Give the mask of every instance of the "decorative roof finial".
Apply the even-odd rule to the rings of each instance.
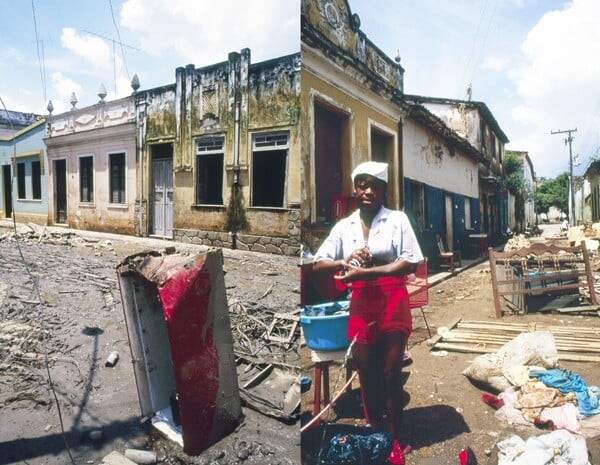
[[[72,109],[70,110],[74,110],[78,101],[77,97],[76,96],[75,92],[72,92],[70,99],[70,102],[72,106]]]

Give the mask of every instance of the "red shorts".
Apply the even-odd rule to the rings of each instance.
[[[349,314],[348,331],[348,337],[351,342],[356,338],[355,344],[372,344],[376,342],[380,334],[398,331],[410,335],[412,328],[412,318],[406,286],[404,277],[383,277],[375,280],[355,282],[351,285],[352,291]]]

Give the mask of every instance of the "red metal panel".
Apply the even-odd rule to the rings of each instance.
[[[174,374],[180,405],[184,451],[189,454],[197,453],[209,446],[215,419],[216,401],[219,384],[219,356],[215,343],[212,324],[209,318],[210,274],[200,266],[179,271],[158,289],[165,315],[170,343]]]

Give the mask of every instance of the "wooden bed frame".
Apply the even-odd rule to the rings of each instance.
[[[529,247],[509,252],[496,252],[492,248],[488,248],[494,298],[495,310],[497,319],[502,316],[502,297],[524,313],[528,312],[528,301],[530,297],[551,295],[580,294],[590,302],[588,306],[546,308],[548,310],[571,311],[591,311],[600,309],[594,287],[594,280],[590,264],[588,251],[584,245],[569,247],[562,247],[555,245],[548,245],[541,243],[534,243]],[[583,294],[579,293],[582,288]]]

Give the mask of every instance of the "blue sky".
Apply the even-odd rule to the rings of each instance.
[[[553,177],[569,170],[569,152],[562,135],[550,135],[551,131],[575,129],[572,153],[581,160],[574,173],[581,174],[600,145],[600,29],[596,24],[600,14],[599,0],[349,0],[351,11],[360,15],[363,31],[380,49],[393,58],[399,52],[405,72],[405,93],[459,99],[466,98],[469,82],[472,87],[472,98],[487,105],[510,140],[507,149],[529,151],[537,176]],[[75,92],[79,107],[95,104],[101,83],[106,87],[109,99],[130,94],[130,79],[137,73],[143,90],[175,82],[175,68],[189,64],[199,67],[226,60],[228,53],[249,47],[253,63],[299,51],[300,0],[89,0],[0,0],[0,94],[4,103],[10,109],[45,114],[47,101],[52,100],[56,114],[69,110],[71,93]]]
[[[130,82],[134,74],[138,75],[143,90],[175,82],[175,68],[192,64],[199,67],[225,61],[230,52],[250,48],[253,63],[300,51],[300,0],[254,0],[246,2],[235,0],[85,0],[0,0],[0,84],[0,95],[8,109],[45,114],[48,100],[52,100],[55,114],[71,109],[70,98],[74,91],[80,107],[97,103],[99,89],[102,83],[108,92],[107,99],[128,95],[131,91]]]

